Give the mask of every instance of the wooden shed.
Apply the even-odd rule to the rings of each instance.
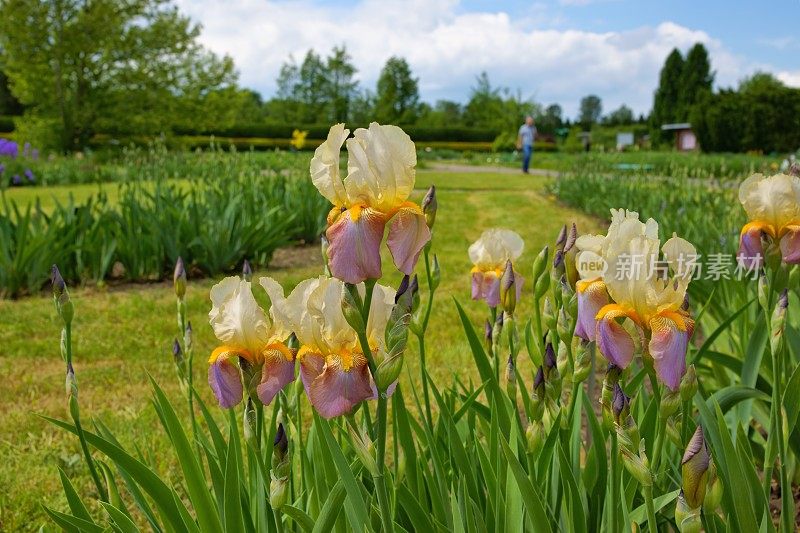
[[[690,123],[675,123],[671,124],[665,124],[661,126],[662,131],[675,131],[675,146],[678,151],[692,151],[698,149],[698,145],[697,140]]]

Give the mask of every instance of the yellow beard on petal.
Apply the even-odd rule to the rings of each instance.
[[[261,353],[262,359],[269,361],[279,361],[283,359],[288,362],[294,361],[294,352],[282,342],[279,342],[270,344],[263,349]]]
[[[771,224],[765,221],[760,220],[756,220],[747,223],[743,227],[741,231],[740,235],[743,235],[754,229],[760,230],[774,238],[775,238],[777,233],[784,232],[784,228],[780,228],[779,232],[776,232],[776,228]]]
[[[608,304],[602,307],[598,312],[595,317],[596,320],[601,320],[607,316],[605,315],[612,315],[608,318],[613,318],[626,317],[631,319],[637,324],[641,326],[643,322],[641,318],[634,309],[622,306],[614,303],[615,304]]]
[[[255,363],[255,359],[249,351],[240,348],[224,345],[222,345],[214,349],[208,361],[211,365],[221,358],[237,357],[241,357],[252,363]]]

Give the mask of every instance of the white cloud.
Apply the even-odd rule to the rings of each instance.
[[[600,33],[580,30],[539,29],[543,25],[514,20],[505,12],[462,12],[456,0],[362,0],[348,9],[318,4],[310,0],[289,1],[259,0],[177,0],[180,8],[205,26],[200,40],[215,52],[231,54],[240,72],[241,84],[261,91],[268,98],[274,91],[277,72],[291,54],[299,61],[310,47],[325,55],[334,45],[346,44],[357,67],[362,85],[373,89],[383,63],[393,54],[405,57],[420,80],[421,97],[429,102],[441,98],[465,101],[475,76],[485,69],[494,84],[507,86],[542,103],[560,102],[567,114],[574,117],[581,97],[592,93],[601,96],[606,112],[626,103],[637,112],[648,112],[663,60],[674,46],[684,50],[699,40],[709,48],[718,81],[728,85],[743,77],[743,62],[706,33],[669,22],[622,31]]]
[[[800,71],[781,71],[777,73],[776,77],[788,86],[800,88]]]

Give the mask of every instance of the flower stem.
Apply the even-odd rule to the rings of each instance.
[[[418,335],[417,335],[419,347],[420,363],[420,370],[423,393],[424,400],[428,425],[432,428],[432,413],[430,404],[426,366],[426,354],[424,336],[424,330]]]
[[[648,522],[648,525],[650,533],[658,533],[653,496],[653,489],[652,485],[642,486],[642,491],[645,498]]]

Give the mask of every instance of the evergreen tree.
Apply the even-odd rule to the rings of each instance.
[[[602,101],[597,95],[589,95],[581,99],[580,106],[580,113],[578,121],[579,121],[585,130],[590,130],[593,124],[597,123],[602,113]]]
[[[684,63],[680,80],[676,113],[676,121],[687,121],[692,107],[702,100],[704,96],[711,93],[714,76],[712,72],[708,52],[703,44],[697,43],[688,52]]]
[[[349,117],[349,107],[356,94],[358,82],[354,80],[354,76],[357,71],[345,46],[333,48],[331,54],[326,61],[326,73],[327,81],[325,85],[328,93],[327,97],[331,122],[345,122]]]
[[[378,121],[386,123],[413,123],[417,117],[419,100],[418,79],[413,76],[409,65],[404,58],[396,57],[391,57],[387,61],[380,74],[377,84],[377,90],[375,114]]]
[[[666,59],[660,73],[659,85],[655,93],[653,108],[651,115],[651,134],[654,140],[665,143],[667,137],[662,133],[661,125],[675,122],[681,119],[678,114],[681,97],[681,86],[684,70],[685,61],[679,50],[673,49]]]

